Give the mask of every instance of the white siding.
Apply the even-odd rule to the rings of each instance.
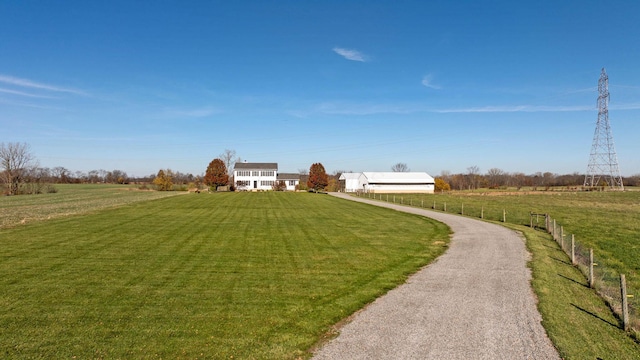
[[[339,180],[344,180],[345,182],[345,192],[355,192],[363,190],[363,187],[360,178],[362,174],[360,173],[344,173],[340,176]]]
[[[435,181],[433,177],[423,172],[363,172],[359,179],[365,192],[380,193],[433,193],[435,188]]]

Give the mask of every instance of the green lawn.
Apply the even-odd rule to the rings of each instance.
[[[62,217],[47,221],[37,221],[0,230],[0,354],[7,358],[199,358],[288,359],[309,356],[308,349],[331,332],[331,326],[406,279],[411,274],[446,250],[449,234],[445,226],[423,218],[316,194],[267,192],[253,193],[193,194],[132,203],[115,208],[90,210],[84,215]],[[2,210],[16,205],[7,205],[4,197],[0,203]]]

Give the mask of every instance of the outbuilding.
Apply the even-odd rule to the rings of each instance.
[[[340,186],[341,190],[345,192],[354,192],[361,191],[362,187],[359,180],[361,173],[342,173],[339,178]]]
[[[364,172],[359,175],[358,181],[360,188],[363,192],[378,193],[434,193],[435,185],[435,179],[425,172]]]

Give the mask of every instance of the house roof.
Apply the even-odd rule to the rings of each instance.
[[[430,183],[434,183],[434,178],[425,172],[363,172],[362,175],[366,178],[369,183],[378,183],[382,184],[386,183],[393,184],[401,184]]]
[[[277,176],[277,180],[299,180],[300,178],[300,174],[296,173],[278,173]]]
[[[234,169],[237,170],[241,169],[244,170],[275,170],[279,169],[277,163],[255,163],[241,162],[235,164]]]
[[[342,173],[340,176],[339,180],[356,180],[360,177],[361,173]]]

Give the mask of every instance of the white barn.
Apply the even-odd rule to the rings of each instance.
[[[241,163],[236,163],[234,169],[234,178],[236,189],[242,191],[272,190],[274,185],[277,180],[277,175],[278,167],[277,163],[253,163],[243,162]]]
[[[359,184],[362,191],[373,193],[434,193],[435,187],[435,179],[425,172],[362,172],[359,177]]]
[[[339,180],[341,183],[341,187],[344,192],[356,192],[362,189],[359,179],[362,173],[342,173],[339,178]]]

